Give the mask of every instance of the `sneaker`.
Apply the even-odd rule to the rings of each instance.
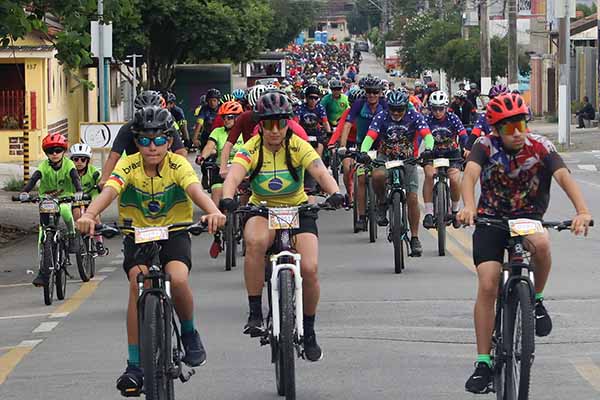
[[[116,388],[120,391],[123,396],[128,397],[136,397],[140,396],[142,390],[143,384],[143,372],[140,367],[137,366],[128,362],[125,372],[118,378],[116,384]]]
[[[383,205],[379,205],[377,208],[377,222],[378,226],[384,227],[388,225],[389,221],[387,217],[387,206]]]
[[[537,300],[535,306],[535,316],[536,320],[535,329],[536,336],[541,337],[547,336],[551,333],[552,329],[552,321],[543,303],[543,300]]]
[[[32,282],[33,285],[37,287],[42,287],[46,284],[47,280],[47,277],[41,272],[43,271],[39,271],[37,276],[36,276]]]
[[[351,209],[353,205],[352,206],[352,201],[347,193],[346,195],[345,193],[344,198],[344,207],[346,210],[350,210]]]
[[[323,354],[322,350],[318,344],[316,340],[316,336],[313,332],[313,334],[304,338],[304,354],[306,359],[310,361],[315,362],[319,361],[323,359]]]
[[[426,229],[430,229],[435,228],[435,226],[433,216],[432,214],[426,214],[424,217],[423,221],[423,225]]]
[[[359,218],[356,223],[356,229],[359,231],[366,231],[367,229],[367,225],[366,218],[364,217],[359,217]]]
[[[211,258],[217,258],[221,251],[221,240],[216,235],[215,238],[210,248],[209,253]]]
[[[422,256],[422,246],[420,241],[417,236],[413,236],[410,241],[411,252],[411,256],[418,257]]]
[[[474,372],[467,381],[465,385],[465,390],[472,393],[479,394],[485,394],[490,392],[492,388],[493,378],[493,372],[491,368],[487,363],[483,362],[475,363],[475,370]]]
[[[252,337],[259,337],[263,336],[265,332],[263,324],[263,320],[262,316],[250,314],[247,323],[244,328],[243,333]]]
[[[458,221],[457,217],[458,211],[452,211],[452,225],[455,229],[459,229],[461,227],[461,223]]]
[[[203,365],[206,363],[206,353],[204,348],[199,334],[197,330],[192,331],[194,332],[189,332],[182,334],[181,338],[185,352],[185,356],[181,359],[184,363],[191,367],[195,367]]]

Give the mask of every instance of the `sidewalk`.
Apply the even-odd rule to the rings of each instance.
[[[542,121],[531,121],[529,125],[533,133],[540,134],[550,138],[557,147],[559,147],[561,152],[571,152],[595,150],[600,150],[600,127],[577,129],[575,125],[571,125],[571,146],[568,148],[562,148],[558,143],[558,123],[549,123]]]

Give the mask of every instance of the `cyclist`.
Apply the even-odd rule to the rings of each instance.
[[[184,143],[188,148],[191,144],[189,133],[187,129],[187,121],[184,112],[182,108],[176,105],[177,98],[175,94],[171,92],[167,92],[166,96],[166,100],[167,108],[171,113],[175,122],[179,128]]]
[[[424,142],[426,150],[431,150],[433,146],[433,139],[429,128],[423,116],[415,111],[408,109],[409,97],[404,91],[392,91],[387,96],[388,109],[378,113],[371,123],[367,135],[362,143],[360,151],[364,153],[370,150],[376,140],[380,138],[378,149],[378,158],[384,159],[393,159],[413,157],[418,157],[420,144]],[[416,165],[406,165],[405,170],[405,176],[407,196],[408,216],[411,233],[411,255],[419,257],[422,253],[422,246],[418,237],[420,215],[417,191],[419,187],[417,169]],[[386,215],[388,207],[385,203],[385,169],[373,170],[372,181],[374,190],[378,200],[377,221],[378,225],[385,226],[389,223]],[[369,161],[368,155],[362,153],[359,162]]]
[[[235,89],[232,93],[234,100],[241,104],[245,110],[248,106],[247,95],[245,89],[241,89],[237,88],[239,89]]]
[[[75,166],[72,161],[64,156],[68,146],[65,137],[56,133],[47,135],[42,141],[42,148],[48,158],[40,163],[38,167],[22,190],[20,200],[25,202],[28,198],[28,193],[39,183],[38,192],[39,196],[49,195],[61,197],[67,197],[74,196],[76,201],[81,200],[83,192],[80,179]],[[76,252],[75,228],[71,204],[64,203],[60,205],[60,214],[68,229],[69,247],[70,254]],[[40,270],[32,282],[34,286],[42,287],[49,277]],[[38,242],[38,247],[40,246],[42,237],[42,225],[49,224],[49,214],[40,214],[40,226]]]
[[[542,219],[548,207],[552,176],[568,196],[577,211],[571,229],[576,234],[586,233],[592,217],[579,188],[553,144],[545,137],[528,133],[527,120],[528,108],[521,96],[514,94],[503,94],[491,100],[487,105],[486,118],[492,129],[492,134],[480,137],[475,144],[468,158],[462,182],[464,209],[459,212],[458,218],[462,223],[473,225],[475,216]],[[478,290],[474,313],[475,330],[478,354],[474,372],[465,385],[467,391],[475,393],[486,393],[493,379],[490,355],[492,334],[494,326],[494,310],[505,247],[509,238],[509,233],[494,227],[476,226],[473,236],[473,257],[478,277]],[[535,266],[535,312],[536,320],[535,331],[537,336],[547,336],[552,331],[552,321],[543,303],[545,286],[550,271],[551,261],[549,236],[547,232],[527,235],[526,247],[532,251],[531,261]],[[477,206],[475,202],[475,187],[479,179],[481,187],[481,194]]]
[[[308,201],[303,188],[303,177],[307,171],[315,178],[325,192],[332,194],[327,200],[336,207],[342,206],[343,197],[339,192],[338,186],[328,172],[319,156],[310,145],[291,132],[287,124],[292,115],[291,103],[284,94],[277,92],[264,94],[260,99],[257,106],[257,115],[260,121],[260,134],[247,141],[234,158],[232,167],[224,183],[222,208],[229,211],[235,210],[236,205],[232,198],[237,187],[248,173],[252,190],[251,204],[257,205],[264,201],[269,206],[298,206]],[[268,229],[267,219],[260,215],[250,217],[245,221],[244,238],[246,246],[245,267],[245,276],[250,312],[244,332],[252,337],[262,336],[264,331],[262,312],[262,292],[264,280],[264,260],[265,254],[273,242],[275,232]],[[318,257],[318,246],[316,218],[305,215],[300,218],[300,227],[295,234],[297,251],[302,256],[301,265],[304,299],[304,350],[306,358],[311,361],[319,361],[324,354],[317,342],[314,329],[315,317],[320,290],[317,273]]]
[[[202,219],[207,222],[209,232],[213,233],[225,223],[225,217],[203,191],[191,166],[185,158],[169,151],[173,138],[174,129],[172,117],[168,111],[156,106],[148,106],[136,112],[134,130],[139,153],[127,156],[120,160],[100,195],[92,202],[76,224],[83,234],[93,234],[97,216],[119,196],[119,216],[121,224],[129,219],[135,227],[166,226],[177,223],[193,222],[192,201],[207,213]],[[191,241],[188,233],[183,230],[170,233],[169,238],[161,243],[160,260],[166,272],[170,274],[173,302],[181,323],[181,337],[185,351],[184,362],[192,367],[205,364],[206,354],[194,322],[193,296],[188,280],[191,263]],[[140,356],[137,313],[138,286],[136,277],[140,273],[148,273],[147,265],[141,264],[146,261],[139,258],[133,238],[126,236],[123,241],[124,251],[123,268],[129,280],[129,299],[127,312],[128,360],[126,371],[117,379],[117,388],[124,394],[139,393],[143,386],[143,372],[140,368]]]
[[[437,91],[429,94],[429,104],[430,114],[424,117],[431,131],[435,143],[433,156],[451,159],[448,175],[450,183],[451,208],[454,228],[461,227],[454,217],[459,210],[460,204],[460,168],[462,164],[461,152],[457,145],[457,141],[463,149],[468,138],[466,130],[458,117],[447,109],[449,102],[448,95],[443,91]],[[433,217],[433,177],[436,171],[429,162],[424,165],[425,177],[423,187],[423,194],[425,213],[423,225],[427,230],[435,227]]]
[[[218,89],[212,88],[206,92],[206,100],[207,104],[200,109],[198,114],[195,128],[192,137],[193,143],[195,147],[199,147],[202,150],[212,130],[212,126],[217,114],[221,93]]]
[[[231,129],[234,125],[236,119],[242,114],[243,110],[241,105],[235,101],[224,102],[219,109],[218,113],[223,119],[225,126],[213,129],[201,154],[196,159],[197,165],[202,165],[206,159],[216,155],[216,162],[219,166],[224,162],[226,166],[244,143],[241,134],[236,143],[228,153],[224,153],[223,149]],[[222,197],[222,189],[224,180],[216,170],[210,171],[211,197],[214,203],[217,205]],[[212,258],[216,258],[220,252],[222,247],[220,231],[214,235],[214,241],[210,248],[209,253]]]
[[[454,97],[454,101],[450,105],[448,110],[456,114],[460,119],[463,125],[470,125],[474,116],[477,111],[475,107],[467,98],[467,92],[463,90],[458,90]]]
[[[480,91],[476,83],[470,83],[469,88],[467,92],[467,98],[472,105],[476,107],[477,107],[478,100],[480,93]]]
[[[465,156],[467,156],[471,149],[475,141],[478,137],[483,135],[487,135],[491,133],[491,129],[488,123],[487,124],[486,113],[481,113],[478,118],[472,129],[465,147],[466,149]],[[502,84],[498,84],[492,87],[491,87],[488,93],[489,101],[496,97],[502,94],[505,94],[509,92],[508,88]]]
[[[342,93],[343,84],[340,80],[334,79],[329,82],[329,88],[331,89],[331,93],[327,94],[321,99],[320,104],[326,109],[327,118],[332,130],[337,126],[343,112],[349,107],[348,97]]]
[[[316,85],[310,85],[304,90],[305,98],[305,103],[298,108],[295,119],[298,122],[302,120],[305,114],[311,113],[316,114],[319,120],[319,123],[325,133],[329,136],[331,135],[331,128],[329,124],[326,111],[323,105],[319,104],[319,101],[321,97],[321,91]]]

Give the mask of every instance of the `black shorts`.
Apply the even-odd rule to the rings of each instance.
[[[462,169],[463,162],[461,152],[459,149],[441,150],[435,149],[433,153],[434,158],[446,158],[450,159],[450,163],[449,168]],[[433,160],[427,162],[427,164],[433,165]]]
[[[318,218],[317,214],[312,215],[306,214],[300,215],[300,221],[299,228],[292,231],[292,235],[295,235],[303,233],[311,233],[318,237],[318,229],[316,221]],[[262,217],[266,219],[268,217],[261,213],[256,213],[252,214],[245,214],[245,218],[242,219],[243,228],[245,228],[245,225],[248,220],[253,217],[258,216]]]
[[[164,266],[171,261],[182,261],[190,271],[192,267],[191,256],[191,240],[189,234],[185,231],[180,232],[174,232],[170,233],[169,239],[164,241],[159,242],[161,247],[159,255],[160,263]],[[125,236],[123,243],[124,254],[123,269],[127,275],[130,269],[137,265],[146,265],[149,261],[142,259],[136,259],[136,252],[138,247],[131,236]]]

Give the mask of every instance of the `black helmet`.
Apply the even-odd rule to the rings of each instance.
[[[304,91],[305,98],[311,95],[316,95],[320,97],[321,95],[321,91],[318,86],[314,85],[309,85]]]
[[[364,84],[364,88],[366,89],[370,89],[381,90],[382,86],[382,83],[380,79],[376,77],[369,77],[365,79]]]
[[[175,103],[177,99],[175,94],[171,92],[167,92],[166,97],[166,99],[167,103],[171,103],[171,102]]]
[[[292,106],[287,96],[278,92],[269,92],[260,97],[256,105],[256,114],[260,120],[275,119],[289,119],[293,113]]]
[[[134,107],[138,110],[148,106],[156,106],[161,107],[161,98],[160,94],[156,91],[151,90],[143,91],[137,95],[134,101]]]
[[[207,100],[213,98],[220,99],[221,97],[221,93],[218,89],[214,88],[212,88],[208,90],[206,94],[206,98]]]
[[[175,130],[172,116],[169,111],[158,106],[146,106],[136,111],[134,118],[134,124],[132,128],[134,132],[139,133],[143,132],[148,133],[167,133],[169,136],[173,134]]]

